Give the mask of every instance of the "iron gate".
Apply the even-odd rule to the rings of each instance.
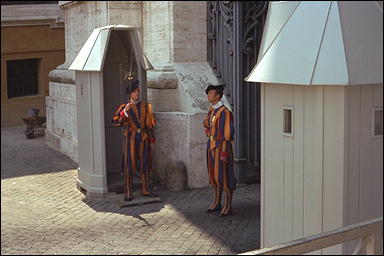
[[[244,79],[249,73],[256,63],[266,16],[268,3],[267,1],[208,1],[207,8],[208,60],[219,81],[226,85],[225,94],[231,105],[234,114],[235,122],[235,165],[239,182],[255,182],[259,180],[260,170],[260,89],[258,84],[245,82]]]

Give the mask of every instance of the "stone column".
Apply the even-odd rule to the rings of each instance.
[[[210,106],[205,94],[205,89],[208,83],[217,84],[217,80],[207,61],[207,46],[206,1],[177,1],[157,2],[150,1],[144,2],[143,11],[144,52],[156,70],[148,72],[148,100],[153,104],[158,124],[155,133],[157,140],[156,151],[154,161],[154,169],[157,177],[164,185],[167,163],[181,161],[186,165],[188,180],[188,186],[192,188],[208,186],[208,180],[205,153],[207,141],[203,131],[202,123]]]

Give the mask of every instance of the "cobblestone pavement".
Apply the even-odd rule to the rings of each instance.
[[[222,219],[215,214],[209,214],[204,212],[212,200],[212,192],[210,188],[195,189],[174,193],[159,188],[157,192],[164,202],[118,209],[118,207],[106,200],[88,199],[76,189],[76,164],[67,157],[51,149],[45,144],[44,137],[27,140],[24,134],[24,127],[1,128],[1,254],[158,254],[235,254],[259,248],[259,185],[240,185],[235,192],[233,202],[233,215]]]

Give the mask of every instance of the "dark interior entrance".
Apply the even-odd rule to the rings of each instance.
[[[112,121],[113,115],[120,104],[127,102],[127,96],[125,90],[128,81],[123,79],[129,72],[133,73],[135,79],[139,79],[141,72],[141,68],[138,68],[138,63],[135,57],[134,48],[132,46],[129,31],[111,31],[111,33],[108,48],[106,54],[103,72],[104,86],[104,105],[105,127],[106,162],[107,172],[107,184],[109,192],[123,192],[123,178],[121,175],[122,147],[122,137],[123,128],[113,126]]]

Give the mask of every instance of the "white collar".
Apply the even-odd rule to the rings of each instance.
[[[217,102],[213,107],[215,109],[217,109],[223,105],[224,105],[222,101],[221,100]]]
[[[137,105],[140,101],[140,100],[136,102],[132,99],[130,99],[130,102],[134,104],[135,105]]]

